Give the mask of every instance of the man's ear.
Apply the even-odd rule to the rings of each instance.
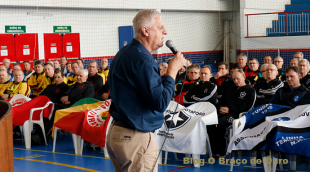
[[[149,36],[148,29],[146,26],[142,26],[144,27],[141,27],[141,29],[143,36],[149,37],[147,36]]]

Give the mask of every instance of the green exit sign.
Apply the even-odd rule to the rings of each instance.
[[[53,26],[53,29],[54,33],[71,33],[71,26]]]
[[[26,33],[26,26],[5,26],[5,33]]]

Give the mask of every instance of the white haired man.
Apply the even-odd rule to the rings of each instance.
[[[306,87],[309,88],[310,86],[310,74],[308,74],[310,67],[309,61],[306,59],[303,59],[299,60],[298,64],[298,68],[300,72],[301,77],[300,82],[302,84]]]
[[[166,76],[162,81],[159,71],[159,67],[151,53],[159,48],[163,46],[163,38],[167,31],[161,19],[161,14],[155,10],[142,10],[133,18],[133,25],[135,36],[131,43],[117,53],[111,64],[108,79],[112,99],[113,99],[110,110],[111,115],[115,121],[111,126],[107,138],[107,149],[116,171],[157,171],[156,165],[158,152],[158,148],[153,131],[161,127],[164,121],[163,112],[166,110],[174,92],[174,85],[176,76],[178,71],[185,63],[185,59],[179,51],[170,61]]]
[[[258,106],[263,104],[267,104],[271,101],[273,96],[275,95],[276,91],[284,86],[284,83],[277,77],[278,73],[278,71],[277,67],[273,64],[269,64],[264,71],[265,77],[266,75],[266,80],[261,81],[257,82],[253,85],[253,87],[256,91],[257,95],[257,100],[256,98],[255,106]]]

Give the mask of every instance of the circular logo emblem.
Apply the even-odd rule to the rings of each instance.
[[[60,91],[60,89],[56,89],[55,92],[57,95]]]
[[[79,89],[83,89],[85,87],[83,86],[79,86]]]

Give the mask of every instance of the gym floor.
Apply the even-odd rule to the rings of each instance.
[[[86,171],[91,172],[113,172],[114,170],[112,163],[109,159],[104,157],[104,153],[98,148],[95,150],[87,150],[84,143],[83,156],[75,155],[72,138],[70,133],[66,134],[60,132],[57,137],[56,152],[52,152],[53,144],[52,139],[48,141],[48,145],[36,145],[32,144],[31,150],[26,150],[23,140],[14,140],[14,171],[17,172],[80,172]],[[230,157],[225,157],[225,160],[220,161],[217,157],[213,163],[213,161],[207,162],[209,158],[207,155],[201,155],[201,168],[196,168],[190,163],[190,159],[187,161],[183,161],[187,159],[184,154],[177,154],[177,160],[175,157],[174,153],[169,153],[168,158],[168,164],[159,165],[158,170],[160,172],[198,172],[202,171],[215,172],[227,172],[231,169],[229,163]],[[233,172],[243,172],[247,171],[256,172],[263,172],[264,169],[262,164],[252,168],[250,162],[249,157],[245,156],[240,159],[240,165],[234,165]],[[296,171],[294,172],[305,172],[310,171],[310,167],[308,163],[306,163],[306,158],[299,158]],[[290,166],[288,165],[283,165],[283,170],[277,165],[277,171],[289,171]]]

